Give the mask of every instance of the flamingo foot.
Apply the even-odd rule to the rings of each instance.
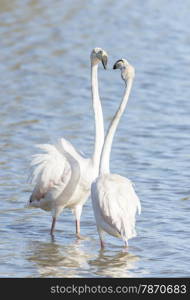
[[[77,239],[84,240],[86,240],[88,238],[84,236],[79,233],[76,234]]]

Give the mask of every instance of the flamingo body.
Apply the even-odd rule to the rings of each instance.
[[[93,207],[95,213],[97,226],[99,231],[104,231],[111,235],[116,237],[121,238],[126,242],[131,238],[136,236],[135,223],[135,217],[136,213],[141,211],[140,201],[134,190],[132,182],[128,179],[124,177],[117,174],[104,174],[106,175],[99,176],[95,183],[92,184],[92,197],[96,201],[92,201]]]

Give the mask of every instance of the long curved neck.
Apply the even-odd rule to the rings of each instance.
[[[118,126],[118,124],[122,115],[123,114],[127,104],[133,81],[133,78],[129,78],[131,79],[128,79],[127,85],[125,89],[123,99],[117,111],[114,116],[110,125],[107,133],[102,151],[101,159],[100,164],[99,174],[101,175],[103,174],[110,173],[110,169],[109,165],[111,149],[114,136],[115,133]]]
[[[61,204],[64,202],[63,199],[67,200],[71,198],[71,197],[75,191],[77,186],[77,182],[79,181],[80,177],[80,167],[78,161],[74,159],[72,155],[69,154],[69,152],[64,152],[65,156],[68,160],[71,168],[71,175],[69,180],[66,186],[63,191],[58,197],[56,200],[57,204]]]
[[[92,100],[94,113],[95,121],[95,135],[94,152],[92,157],[92,161],[93,167],[97,168],[97,176],[99,167],[101,153],[104,141],[104,125],[103,116],[100,98],[99,96],[98,81],[98,64],[93,65],[92,63],[91,68],[91,75],[92,95]]]

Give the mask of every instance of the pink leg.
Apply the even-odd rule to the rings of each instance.
[[[52,224],[50,234],[53,235],[54,233],[56,220],[56,217],[53,217],[52,222]]]

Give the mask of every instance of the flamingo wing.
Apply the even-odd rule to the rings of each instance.
[[[101,176],[97,181],[96,188],[96,195],[101,216],[104,222],[108,224],[125,239],[131,238],[136,235],[135,228],[135,216],[138,210],[140,214],[141,207],[139,199],[135,192],[132,182],[128,179],[119,175],[113,174]]]
[[[86,159],[80,155],[75,149],[73,145],[65,139],[61,137],[55,145],[47,144],[42,144],[35,146],[44,152],[33,155],[31,165],[31,172],[29,178],[30,182],[35,185],[33,192],[30,198],[30,202],[44,198],[47,192],[54,187],[59,185],[62,191],[64,189],[68,182],[71,176],[71,167],[66,154],[67,153],[72,157],[75,162],[75,166],[79,163],[79,167]]]
[[[41,145],[37,145],[35,146],[44,152],[40,153],[34,155],[31,163],[31,173],[29,179],[31,183],[35,185],[34,190],[32,194],[32,199],[39,200],[44,197],[47,191],[55,185],[60,184],[66,184],[70,176],[70,166],[66,158],[60,152],[55,145],[45,144]]]

